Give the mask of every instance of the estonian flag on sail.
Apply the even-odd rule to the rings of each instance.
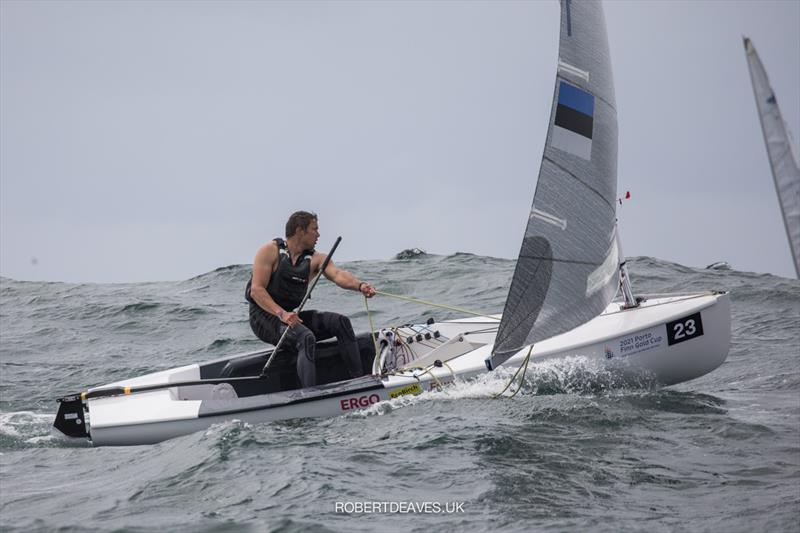
[[[558,100],[551,142],[551,146],[567,152],[587,160],[591,159],[592,136],[593,128],[594,96],[574,86],[562,81],[559,87]]]

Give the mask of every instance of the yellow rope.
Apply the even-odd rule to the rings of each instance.
[[[524,362],[524,366],[517,389],[511,394],[510,398],[515,397],[517,393],[521,390],[524,383],[525,376],[530,358],[531,353],[533,345],[529,350],[529,352],[526,357]]]
[[[437,385],[439,391],[443,392],[444,394],[449,395],[442,382],[431,370],[436,367],[435,363],[425,367],[414,367],[406,368],[389,372],[389,375],[403,375],[407,372],[411,372],[413,377],[419,381],[421,377],[429,373]],[[446,362],[442,362],[442,365],[448,369],[454,380],[456,376],[453,370]],[[421,371],[421,374],[416,374],[415,371]]]
[[[433,365],[426,368],[419,367],[415,367],[420,370],[423,370],[422,374],[417,375],[413,376],[419,381],[419,377],[423,376],[426,374],[430,374],[433,379],[436,383],[439,390],[443,390],[443,385],[439,379],[431,372]]]
[[[373,342],[375,350],[375,359],[380,357],[378,346],[377,339],[374,326],[371,313],[368,304],[368,298],[364,295],[364,301],[369,323],[371,335]],[[378,368],[379,372],[382,370]]]
[[[439,391],[441,391],[447,394],[443,384],[431,370],[436,366],[432,364],[427,367],[414,367],[406,368],[389,372],[389,375],[394,375],[399,376],[403,375],[407,372],[411,372],[413,377],[419,382],[421,377],[429,373],[437,385]],[[416,374],[415,371],[421,371],[421,374]],[[448,366],[448,367],[452,374],[452,369]]]
[[[376,290],[375,293],[380,295],[407,301],[420,304],[458,312],[474,316],[489,318],[493,320],[500,320],[499,318],[492,316],[467,310],[462,308],[434,303],[429,301],[414,298],[385,292]]]
[[[518,393],[522,386],[530,357],[532,351],[533,345],[531,345],[524,361],[524,364],[519,367],[506,386],[500,393],[493,395],[494,399],[501,397],[509,388],[514,382],[521,371],[522,371],[522,375],[520,379],[520,384],[516,391],[510,396],[512,398]]]
[[[456,376],[454,372],[452,369],[446,362],[442,361],[443,366],[447,368],[450,372],[454,380]]]

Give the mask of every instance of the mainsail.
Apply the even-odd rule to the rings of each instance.
[[[800,279],[800,173],[796,156],[773,91],[770,85],[766,72],[750,39],[744,37],[744,44],[756,102],[772,172],[787,235],[794,262],[796,274]]]
[[[489,369],[494,369],[525,346],[573,329],[600,314],[614,297],[618,288],[618,250],[615,236],[617,169],[617,122],[613,82],[604,16],[600,2],[561,0],[561,24],[558,69],[547,138],[532,206],[492,355],[485,362]]]

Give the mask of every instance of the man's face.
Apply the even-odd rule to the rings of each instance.
[[[305,230],[300,229],[302,241],[305,247],[309,249],[314,248],[318,240],[320,235],[318,222],[314,219]]]

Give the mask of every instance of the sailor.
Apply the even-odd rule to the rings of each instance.
[[[289,329],[283,346],[291,348],[297,353],[296,369],[302,388],[316,385],[315,349],[317,341],[336,337],[343,358],[350,376],[354,378],[364,375],[358,346],[352,326],[348,317],[336,313],[311,310],[295,312],[306,293],[309,283],[317,275],[327,255],[314,250],[320,235],[317,214],[300,210],[290,216],[285,227],[286,239],[276,238],[259,247],[254,260],[251,280],[247,285],[245,296],[250,303],[249,320],[252,330],[261,341],[276,345],[285,330]],[[333,262],[329,260],[324,276],[342,288],[357,291],[369,298],[375,295],[375,290],[371,284],[360,280],[350,272],[336,267]]]

